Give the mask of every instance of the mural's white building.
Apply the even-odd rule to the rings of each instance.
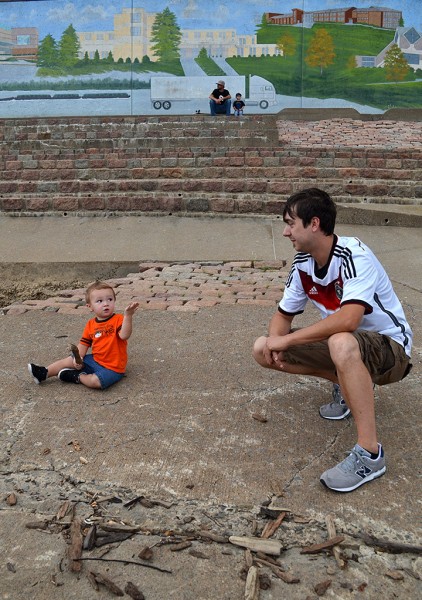
[[[81,46],[80,55],[82,59],[86,52],[89,58],[93,58],[97,50],[101,59],[106,58],[111,52],[115,60],[131,58],[132,62],[136,58],[140,61],[147,55],[152,62],[156,60],[152,49],[151,36],[156,13],[149,13],[142,8],[124,8],[121,13],[114,15],[114,29],[110,31],[77,32]],[[235,56],[243,57],[268,55],[272,56],[282,54],[276,44],[258,44],[256,36],[252,34],[238,35],[234,28],[225,29],[187,29],[181,30],[182,36],[180,46],[180,53],[182,58],[196,58],[203,47],[210,57],[225,58]]]
[[[357,66],[362,67],[383,67],[386,53],[395,43],[401,50],[410,67],[415,70],[422,69],[422,33],[418,32],[414,27],[399,27],[396,31],[392,42],[388,45],[376,56],[356,56]]]

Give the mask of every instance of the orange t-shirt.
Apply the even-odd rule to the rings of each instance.
[[[96,317],[89,320],[86,325],[79,343],[91,347],[94,360],[104,367],[119,373],[124,373],[127,365],[127,341],[120,339],[118,334],[121,328],[123,320],[123,315],[119,314],[114,314],[105,320],[99,321]]]

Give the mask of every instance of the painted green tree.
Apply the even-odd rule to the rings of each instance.
[[[198,59],[203,60],[208,58],[208,54],[206,49],[204,47],[199,51],[198,55]]]
[[[322,28],[317,30],[311,39],[309,45],[305,59],[305,62],[311,67],[319,67],[321,76],[325,68],[334,63],[335,56],[333,39],[330,33],[326,29]]]
[[[401,50],[397,44],[393,44],[387,52],[385,56],[384,63],[384,67],[386,74],[386,79],[389,81],[403,81],[409,73],[410,68]]]
[[[277,41],[277,46],[284,56],[294,56],[296,49],[297,44],[295,38],[287,30]]]
[[[182,34],[176,20],[176,15],[170,11],[167,6],[161,13],[157,13],[155,20],[152,27],[151,39],[153,52],[160,62],[164,62],[176,60],[180,59],[180,45]]]
[[[38,52],[37,65],[38,67],[49,68],[56,67],[59,62],[59,53],[57,44],[55,40],[52,35],[48,34],[44,39],[40,41]]]
[[[75,30],[71,23],[63,33],[59,43],[60,66],[65,67],[72,67],[78,62],[79,58],[80,46],[80,42]]]

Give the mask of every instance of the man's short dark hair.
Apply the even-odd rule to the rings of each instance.
[[[317,188],[309,188],[296,193],[289,197],[283,210],[283,220],[287,215],[291,217],[298,216],[302,221],[305,228],[311,223],[313,217],[318,217],[320,221],[320,228],[327,236],[333,234],[336,220],[336,206],[328,193]]]

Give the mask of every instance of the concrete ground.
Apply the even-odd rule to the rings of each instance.
[[[69,342],[78,340],[87,315],[84,309],[57,313],[54,301],[0,316],[0,410],[2,414],[0,504],[0,598],[109,598],[113,594],[102,585],[100,595],[89,585],[88,571],[102,572],[123,588],[130,578],[150,600],[173,598],[182,600],[243,599],[245,584],[239,575],[244,562],[243,551],[229,543],[206,542],[197,532],[206,529],[222,535],[259,535],[267,520],[258,509],[269,498],[286,511],[286,518],[271,539],[281,540],[281,565],[301,581],[292,585],[272,575],[270,590],[261,590],[261,599],[316,598],[322,589],[315,586],[329,580],[327,598],[420,598],[422,570],[420,539],[420,423],[422,240],[420,229],[339,225],[337,233],[358,236],[375,251],[390,275],[415,334],[412,372],[403,382],[376,390],[378,430],[388,458],[387,475],[350,494],[335,494],[321,486],[318,475],[338,461],[355,443],[354,421],[330,422],[318,418],[318,406],[330,399],[330,386],[322,381],[270,372],[257,367],[250,354],[254,339],[265,332],[277,300],[259,305],[248,295],[223,305],[214,298],[231,282],[225,280],[218,283],[188,269],[177,271],[172,280],[187,281],[204,290],[203,300],[190,311],[170,310],[171,300],[156,310],[138,310],[129,347],[130,360],[126,379],[102,393],[53,380],[36,387],[26,371],[26,362],[45,364],[65,353]],[[126,265],[128,274],[141,261],[187,262],[268,261],[264,273],[275,269],[271,261],[292,261],[291,244],[282,238],[283,223],[278,218],[84,217],[3,218],[0,223],[0,254],[4,271],[16,263],[57,274],[80,269],[95,278],[97,267]],[[140,529],[130,540],[84,552],[83,557],[123,562],[83,562],[81,573],[69,573],[67,555],[72,506],[75,518],[90,519],[84,527],[130,524]],[[343,570],[332,554],[302,555],[301,547],[327,540],[326,515],[333,515],[338,533],[345,536],[341,550],[348,565]],[[365,534],[415,547],[407,553],[380,552],[361,540]],[[172,570],[171,574],[131,565],[143,547],[155,544],[153,565]],[[191,548],[173,553],[167,541],[191,541]],[[130,510],[122,504],[141,495],[145,499]],[[137,286],[121,280],[126,295]],[[316,316],[310,310],[299,322],[308,323]],[[242,291],[255,289],[249,274]],[[68,512],[57,515],[64,502],[70,502]],[[190,553],[200,551],[206,558]]]

